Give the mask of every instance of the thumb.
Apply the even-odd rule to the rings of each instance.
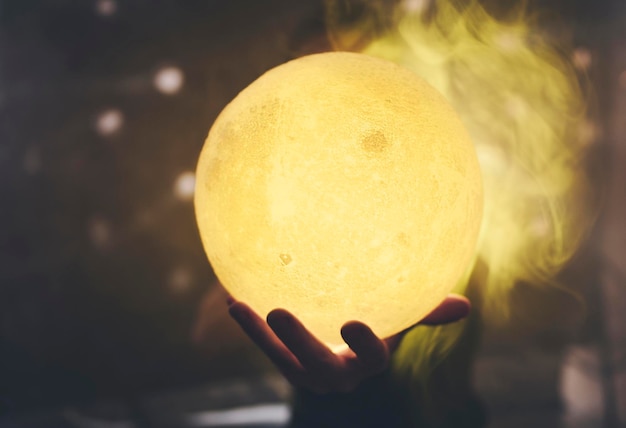
[[[423,325],[438,325],[450,323],[458,321],[468,316],[471,309],[471,303],[466,297],[454,294],[450,294],[446,299],[419,323]]]

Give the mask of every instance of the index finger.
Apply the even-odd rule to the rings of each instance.
[[[276,309],[268,314],[268,323],[277,336],[298,360],[304,368],[318,374],[324,374],[333,373],[337,371],[340,366],[338,357],[323,343],[316,338],[296,317],[286,310],[282,309]]]
[[[270,328],[267,323],[252,310],[249,306],[244,303],[236,301],[230,304],[229,309],[230,314],[255,344],[260,348],[285,376],[292,377],[296,375],[303,370],[301,364]]]

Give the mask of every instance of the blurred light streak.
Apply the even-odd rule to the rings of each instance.
[[[564,419],[568,422],[574,422],[601,423],[605,406],[602,382],[601,360],[597,350],[590,347],[575,346],[569,348],[564,358],[561,370],[561,378],[559,387],[565,410]],[[588,426],[599,426],[597,425],[584,425]]]
[[[187,171],[180,174],[177,178],[174,185],[174,193],[179,200],[187,201],[193,199],[195,188],[195,173]]]
[[[155,75],[153,82],[158,91],[167,95],[174,95],[180,91],[184,82],[184,74],[178,67],[166,67],[159,70]]]
[[[193,426],[205,427],[216,426],[224,427],[227,426],[248,426],[252,424],[275,424],[279,425],[286,424],[290,417],[290,412],[289,407],[285,404],[266,404],[225,410],[200,412],[191,414],[187,417],[187,423]]]
[[[67,409],[63,411],[63,416],[70,425],[79,428],[136,428],[135,424],[129,421],[109,421],[97,419],[83,415],[72,409]]]
[[[99,134],[105,136],[113,134],[120,130],[123,124],[124,120],[123,114],[119,110],[115,109],[111,109],[103,112],[98,116],[96,124],[96,129]]]

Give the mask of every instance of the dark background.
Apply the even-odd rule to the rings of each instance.
[[[70,405],[83,406],[104,399],[121,399],[133,404],[154,391],[181,390],[267,371],[267,364],[227,320],[217,322],[214,342],[199,346],[190,339],[199,306],[214,279],[198,238],[191,199],[176,192],[181,174],[194,171],[198,155],[212,121],[229,100],[267,69],[303,54],[330,49],[325,38],[321,1],[256,0],[83,0],[0,0],[0,415],[25,415]],[[626,424],[626,306],[624,273],[626,269],[626,63],[626,3],[618,1],[531,1],[532,5],[569,24],[597,95],[592,115],[594,135],[590,161],[598,192],[605,194],[600,220],[571,270],[588,302],[588,317],[567,331],[570,342],[547,364],[539,344],[533,352],[524,333],[509,338],[507,345],[490,346],[489,335],[477,368],[477,384],[495,413],[516,414],[528,391],[517,389],[515,379],[536,379],[539,390],[543,379],[553,393],[544,404],[555,414],[567,409],[568,392],[588,403],[590,387],[583,382],[569,392],[562,388],[568,372],[599,387],[600,404],[582,415],[594,426]],[[154,80],[165,68],[183,73],[182,86],[171,94],[159,90]],[[520,347],[531,353],[527,360],[508,359]],[[218,318],[224,312],[221,304],[209,305]],[[510,383],[501,383],[501,374],[513,372]]]

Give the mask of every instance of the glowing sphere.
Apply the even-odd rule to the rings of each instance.
[[[481,176],[474,148],[457,115],[438,92],[413,73],[390,62],[360,54],[335,52],[306,56],[274,68],[247,87],[221,112],[211,129],[199,159],[196,176],[195,210],[203,245],[218,279],[236,299],[246,302],[263,317],[274,308],[285,308],[295,314],[316,336],[337,350],[343,343],[339,332],[343,323],[352,319],[366,322],[380,338],[390,336],[414,324],[436,307],[457,283],[473,258],[482,212],[482,189]]]

